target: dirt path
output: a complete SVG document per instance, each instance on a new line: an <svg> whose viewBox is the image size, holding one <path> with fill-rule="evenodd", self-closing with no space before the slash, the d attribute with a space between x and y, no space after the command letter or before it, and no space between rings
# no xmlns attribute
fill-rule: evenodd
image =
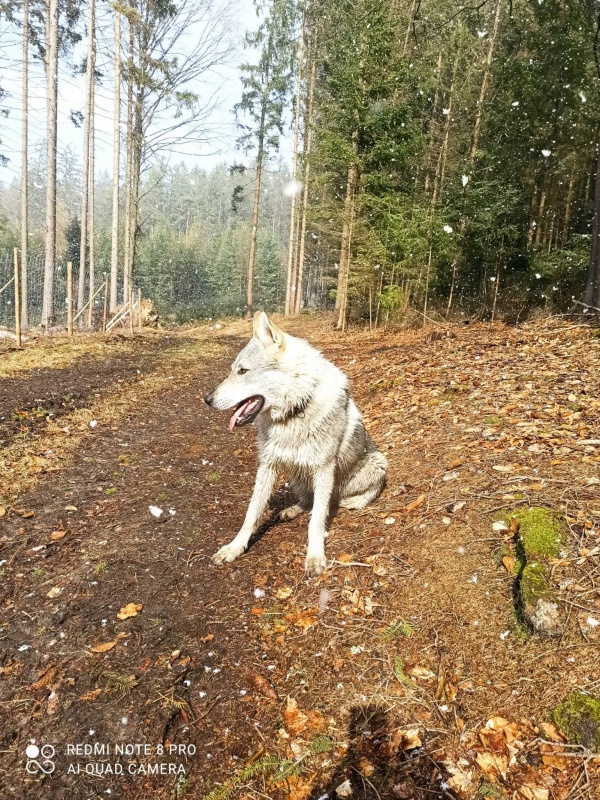
<svg viewBox="0 0 600 800"><path fill-rule="evenodd" d="M332 566L321 578L307 582L302 571L307 519L270 526L240 561L219 568L208 559L239 527L254 480L253 430L226 431L226 420L203 406L202 395L223 377L242 339L205 330L179 340L176 358L167 344L144 351L147 386L133 370L135 358L119 367L119 412L101 404L94 427L84 426L70 462L39 481L1 520L0 702L3 714L0 773L1 798L201 798L235 775L239 786L224 784L240 797L319 798L348 782L353 797L438 798L509 792L530 800L565 800L576 781L582 797L593 797L598 786L596 761L563 757L560 745L540 745L553 730L536 727L572 688L597 691L600 636L585 620L600 613L597 498L598 448L581 443L598 439L598 345L587 329L560 332L497 328L459 331L454 338L427 342L422 333L372 339L363 333L341 341L315 328L311 336L353 379L354 392L374 438L391 459L389 488L377 504L363 513L341 512L332 526L326 550ZM568 538L555 569L564 586L564 628L558 640L526 635L514 614L513 579L498 557L506 535L491 528L497 516L525 503L566 511ZM48 779L25 772L25 749L31 741L55 747L55 770ZM94 364L80 378L86 397L114 393ZM73 388L73 375L56 373L56 386ZM134 748L133 755L116 754L117 746ZM149 512L150 505L163 509L158 520ZM116 617L128 605L134 616ZM35 396L35 375L27 390Z"/></svg>

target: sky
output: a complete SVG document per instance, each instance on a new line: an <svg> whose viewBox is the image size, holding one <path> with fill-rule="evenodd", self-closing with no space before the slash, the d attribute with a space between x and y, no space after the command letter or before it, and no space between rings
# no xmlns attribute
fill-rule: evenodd
<svg viewBox="0 0 600 800"><path fill-rule="evenodd" d="M243 160L243 155L235 149L236 131L233 109L242 92L239 65L254 55L243 48L245 30L255 30L259 23L252 0L232 0L230 13L233 29L234 48L227 64L216 68L200 82L191 88L202 97L216 95L217 106L211 114L209 122L213 137L209 145L187 142L164 154L171 163L184 163L209 168L222 161ZM0 182L6 184L20 176L22 79L20 30L0 18L0 85L9 94L0 104L9 116L0 116L0 152L9 159L9 164L0 167ZM103 171L110 173L112 168L113 126L113 59L112 20L107 18L108 10L103 5L98 14L97 69L104 73L101 82L96 88L95 128L96 134L96 176ZM84 111L85 76L73 76L72 64L84 60L88 39L84 38L70 58L67 66L62 59L59 70L58 142L59 156L69 148L81 160L84 127L77 128L70 119L71 111ZM44 143L46 103L45 77L41 63L33 58L30 50L29 148L30 160ZM191 46L201 33L200 27L191 27L185 40L181 44L182 51ZM122 88L122 130L124 130L124 92Z"/></svg>

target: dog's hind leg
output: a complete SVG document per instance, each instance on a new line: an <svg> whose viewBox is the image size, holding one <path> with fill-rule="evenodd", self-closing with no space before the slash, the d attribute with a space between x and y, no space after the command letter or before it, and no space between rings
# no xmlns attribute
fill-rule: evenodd
<svg viewBox="0 0 600 800"><path fill-rule="evenodd" d="M306 485L295 479L291 481L291 491L294 497L298 498L298 502L284 509L279 513L279 519L283 521L289 521L294 519L302 513L311 510L313 499L312 493Z"/></svg>
<svg viewBox="0 0 600 800"><path fill-rule="evenodd" d="M343 508L352 509L360 509L365 507L375 500L384 488L387 469L387 461L381 452L374 450L361 461L353 475L343 484L338 505Z"/></svg>

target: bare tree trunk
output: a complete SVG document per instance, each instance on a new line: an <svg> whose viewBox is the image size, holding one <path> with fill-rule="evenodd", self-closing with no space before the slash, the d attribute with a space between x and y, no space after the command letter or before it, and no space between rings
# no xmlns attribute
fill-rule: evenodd
<svg viewBox="0 0 600 800"><path fill-rule="evenodd" d="M417 4L417 0L412 0L411 8L403 46L402 55L404 57L407 51L413 24L414 12Z"/></svg>
<svg viewBox="0 0 600 800"><path fill-rule="evenodd" d="M296 198L297 164L301 97L303 53L304 49L304 13L303 11L301 29L297 55L297 64L296 103L294 125L292 180L292 189L290 219L290 226L288 250L288 257L285 304L284 311L285 316L289 316L295 306L295 295L293 294L292 277L295 254L296 208Z"/></svg>
<svg viewBox="0 0 600 800"><path fill-rule="evenodd" d="M600 308L600 140L598 146L598 153L595 183L594 202L594 215L592 233L592 245L584 298L584 302L591 307Z"/></svg>
<svg viewBox="0 0 600 800"><path fill-rule="evenodd" d="M47 0L46 8L47 18L46 67L47 102L47 170L44 283L41 325L48 328L53 322L53 300L56 248L56 184L57 162L57 143L58 33L59 7L57 0Z"/></svg>
<svg viewBox="0 0 600 800"><path fill-rule="evenodd" d="M85 303L85 286L88 245L88 215L90 167L90 140L92 105L93 69L93 1L89 8L89 38L86 71L86 99L85 103L82 175L81 227L80 240L80 259L77 301L77 312L81 311Z"/></svg>
<svg viewBox="0 0 600 800"><path fill-rule="evenodd" d="M115 48L114 57L115 71L114 94L114 118L113 141L113 184L112 207L111 236L111 260L110 283L110 311L114 312L117 304L118 260L119 255L118 248L119 218L119 167L120 145L120 82L121 14L117 8L115 14Z"/></svg>
<svg viewBox="0 0 600 800"><path fill-rule="evenodd" d="M564 244L568 241L571 216L572 204L574 194L575 178L575 170L573 169L570 177L566 202L563 227L561 238L561 243Z"/></svg>
<svg viewBox="0 0 600 800"><path fill-rule="evenodd" d="M93 317L93 305L95 274L95 238L94 234L95 198L95 79L96 43L95 0L90 0L90 38L91 60L91 86L89 140L89 196L88 219L89 267L88 325L92 327Z"/></svg>
<svg viewBox="0 0 600 800"><path fill-rule="evenodd" d="M535 246L537 247L541 244L543 229L544 211L546 199L546 178L544 178L544 183L541 190L540 201L538 209L538 215L535 239Z"/></svg>
<svg viewBox="0 0 600 800"><path fill-rule="evenodd" d="M304 130L304 135L306 144L304 156L303 195L303 200L299 242L298 272L295 313L299 314L302 303L302 289L305 255L305 245L309 188L310 159L311 151L313 104L316 72L316 56L314 56L311 71L308 98L308 107L306 111Z"/></svg>
<svg viewBox="0 0 600 800"><path fill-rule="evenodd" d="M22 83L22 135L21 168L21 297L21 327L24 331L28 326L28 290L27 279L28 273L27 269L28 247L28 96L29 92L28 81L29 16L29 5L28 0L24 0L23 7L22 68L23 72Z"/></svg>
<svg viewBox="0 0 600 800"><path fill-rule="evenodd" d="M493 31L486 58L484 73L478 101L478 106L469 157L472 161L476 157L481 127L483 113L483 109L486 97L489 79L490 69L496 44L502 8L502 0L498 0L495 14Z"/></svg>
<svg viewBox="0 0 600 800"><path fill-rule="evenodd" d="M258 146L256 164L251 235L247 282L246 317L253 317L253 284L257 239L262 172L264 156L264 144L266 115L269 90L269 76L267 72L263 89L260 120L258 131Z"/></svg>
<svg viewBox="0 0 600 800"><path fill-rule="evenodd" d="M126 303L129 295L129 280L131 265L131 209L132 187L133 143L133 79L134 57L134 21L130 16L129 21L129 45L127 91L126 151L125 200L124 260L123 275L123 303Z"/></svg>

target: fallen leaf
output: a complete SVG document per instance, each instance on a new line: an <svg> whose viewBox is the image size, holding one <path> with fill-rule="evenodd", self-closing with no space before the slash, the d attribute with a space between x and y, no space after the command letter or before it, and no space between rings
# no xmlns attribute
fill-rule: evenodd
<svg viewBox="0 0 600 800"><path fill-rule="evenodd" d="M61 539L66 535L67 531L65 530L55 530L57 531L53 531L50 535L50 539L54 541L60 540Z"/></svg>
<svg viewBox="0 0 600 800"><path fill-rule="evenodd" d="M408 672L418 680L426 681L431 680L436 678L435 673L426 668L420 666L416 666Z"/></svg>
<svg viewBox="0 0 600 800"><path fill-rule="evenodd" d="M117 644L117 640L113 641L107 642L91 646L91 652L96 653L104 653L110 650Z"/></svg>
<svg viewBox="0 0 600 800"><path fill-rule="evenodd" d="M62 593L63 589L55 586L51 588L48 592L46 596L51 599L53 599L57 597Z"/></svg>
<svg viewBox="0 0 600 800"><path fill-rule="evenodd" d="M73 512L78 510L78 508L76 506L72 505L66 505L64 509L65 511L69 511Z"/></svg>
<svg viewBox="0 0 600 800"><path fill-rule="evenodd" d="M0 506L0 518L6 515L6 507L2 506Z"/></svg>
<svg viewBox="0 0 600 800"><path fill-rule="evenodd" d="M389 742L391 753L392 755L400 751L404 751L422 747L422 742L420 738L418 729L396 729L393 733Z"/></svg>
<svg viewBox="0 0 600 800"><path fill-rule="evenodd" d="M537 786L526 785L519 787L518 792L527 800L548 800L549 796L549 790L546 788Z"/></svg>
<svg viewBox="0 0 600 800"><path fill-rule="evenodd" d="M275 597L282 600L288 598L292 593L292 587L286 586L278 589L275 593Z"/></svg>
<svg viewBox="0 0 600 800"><path fill-rule="evenodd" d="M285 728L290 735L295 736L299 735L307 727L309 719L306 714L299 710L297 702L295 699L288 696L286 709L283 714Z"/></svg>
<svg viewBox="0 0 600 800"><path fill-rule="evenodd" d="M510 556L504 556L502 559L502 563L505 567L509 574L513 575L515 566L515 558Z"/></svg>
<svg viewBox="0 0 600 800"><path fill-rule="evenodd" d="M419 497L410 503L405 507L405 512L411 513L422 506L426 502L427 498L427 494L421 494Z"/></svg>
<svg viewBox="0 0 600 800"><path fill-rule="evenodd" d="M121 608L117 614L117 618L121 620L136 616L138 612L143 608L143 604L137 604L132 602Z"/></svg>

